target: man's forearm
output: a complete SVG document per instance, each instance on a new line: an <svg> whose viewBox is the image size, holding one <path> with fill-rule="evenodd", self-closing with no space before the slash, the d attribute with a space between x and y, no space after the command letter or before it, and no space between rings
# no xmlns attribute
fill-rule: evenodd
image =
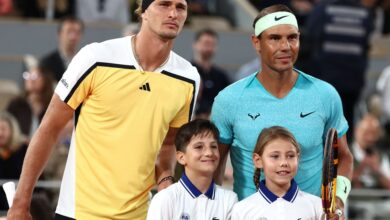
<svg viewBox="0 0 390 220"><path fill-rule="evenodd" d="M49 134L46 134L42 129L38 129L37 133L34 136L29 146L23 163L23 167L19 182L15 196L14 201L14 205L18 206L19 205L26 207L29 207L32 195L33 190L36 182L41 174L48 159L55 143L56 138Z"/></svg>
<svg viewBox="0 0 390 220"><path fill-rule="evenodd" d="M350 180L352 180L353 172L353 158L352 154L349 149L348 146L346 138L345 134L344 136L337 140L340 141L340 145L338 154L339 154L338 174L339 175L347 177Z"/></svg>
<svg viewBox="0 0 390 220"><path fill-rule="evenodd" d="M160 151L158 158L156 162L155 176L156 182L158 185L158 190L164 189L168 186L173 183L173 178L166 178L172 176L174 176L174 172L176 163L176 155L175 157L176 152L174 146L172 145L163 145Z"/></svg>

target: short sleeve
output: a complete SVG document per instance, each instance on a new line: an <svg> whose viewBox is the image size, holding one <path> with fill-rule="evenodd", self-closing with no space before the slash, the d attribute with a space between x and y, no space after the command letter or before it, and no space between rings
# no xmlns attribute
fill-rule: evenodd
<svg viewBox="0 0 390 220"><path fill-rule="evenodd" d="M215 124L218 129L220 133L219 142L225 144L231 144L233 139L233 125L231 121L233 117L233 104L234 100L228 94L230 93L224 92L220 92L216 98L215 99L212 107L211 116L211 121Z"/></svg>
<svg viewBox="0 0 390 220"><path fill-rule="evenodd" d="M170 127L176 127L176 128L180 127L191 120L194 114L195 104L196 102L199 89L200 77L196 69L197 68L191 68L192 73L193 71L194 79L196 80L186 80L186 82L185 82L188 86L187 93L187 97L185 105L183 106L175 117L170 123Z"/></svg>
<svg viewBox="0 0 390 220"><path fill-rule="evenodd" d="M83 102L88 95L90 93L91 89L94 67L96 63L93 57L93 53L89 50L92 45L88 45L81 49L72 60L68 67L63 76L57 85L55 92L59 97L71 107L75 109Z"/></svg>
<svg viewBox="0 0 390 220"><path fill-rule="evenodd" d="M348 124L344 116L342 104L341 99L338 93L334 87L330 85L329 86L329 91L325 94L324 92L322 99L323 100L325 100L324 105L324 107L327 113L327 120L325 125L325 129L324 135L326 135L326 130L327 132L329 128L334 128L336 129L338 133L338 137L341 137L346 134L346 133L348 129Z"/></svg>

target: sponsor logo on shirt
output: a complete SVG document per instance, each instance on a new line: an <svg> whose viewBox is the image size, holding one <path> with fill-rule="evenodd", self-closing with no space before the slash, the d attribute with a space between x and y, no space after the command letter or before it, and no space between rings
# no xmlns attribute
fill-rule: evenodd
<svg viewBox="0 0 390 220"><path fill-rule="evenodd" d="M253 120L256 120L260 115L260 113L253 114L249 113L248 112L248 116Z"/></svg>
<svg viewBox="0 0 390 220"><path fill-rule="evenodd" d="M180 219L181 220L190 220L190 218L189 214L185 213L182 213Z"/></svg>
<svg viewBox="0 0 390 220"><path fill-rule="evenodd" d="M69 86L69 85L66 80L66 79L62 78L60 81L67 89Z"/></svg>

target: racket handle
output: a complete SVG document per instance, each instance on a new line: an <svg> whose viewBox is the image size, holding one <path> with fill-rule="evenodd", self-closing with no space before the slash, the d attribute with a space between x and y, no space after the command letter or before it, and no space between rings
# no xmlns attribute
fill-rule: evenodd
<svg viewBox="0 0 390 220"><path fill-rule="evenodd" d="M11 181L12 182L7 182L2 185L5 193L6 195L7 200L9 207L11 207L13 202L13 200L15 193L15 183Z"/></svg>

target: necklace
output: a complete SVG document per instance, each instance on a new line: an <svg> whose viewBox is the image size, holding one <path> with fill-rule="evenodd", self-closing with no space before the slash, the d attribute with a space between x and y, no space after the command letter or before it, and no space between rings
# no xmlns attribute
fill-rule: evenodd
<svg viewBox="0 0 390 220"><path fill-rule="evenodd" d="M134 57L136 61L137 62L139 67L142 72L145 72L142 66L141 65L141 61L136 51L136 46L135 48L136 43L136 39L137 35L134 35L132 38L131 42L132 46L132 51L134 55ZM153 72L157 69L161 68L163 66L168 62L170 55L170 53L163 63L156 68L151 72Z"/></svg>

